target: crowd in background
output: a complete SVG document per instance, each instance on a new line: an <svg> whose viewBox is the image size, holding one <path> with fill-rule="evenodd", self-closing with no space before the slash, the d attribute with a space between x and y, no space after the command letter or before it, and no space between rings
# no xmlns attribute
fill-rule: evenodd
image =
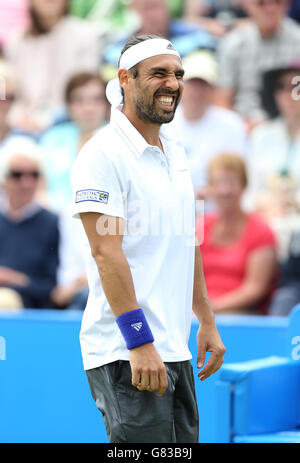
<svg viewBox="0 0 300 463"><path fill-rule="evenodd" d="M197 217L197 234L201 248L208 293L215 313L234 313L287 315L300 299L300 0L0 0L0 308L70 308L83 310L88 296L87 280L85 275L83 230L80 222L72 219L70 213L72 198L69 176L72 163L80 149L99 129L109 122L110 110L105 93L106 82L117 75L117 64L123 45L132 34L156 34L170 39L183 58L185 88L182 101L171 124L180 135L184 144L197 200L204 200L204 212Z"/></svg>

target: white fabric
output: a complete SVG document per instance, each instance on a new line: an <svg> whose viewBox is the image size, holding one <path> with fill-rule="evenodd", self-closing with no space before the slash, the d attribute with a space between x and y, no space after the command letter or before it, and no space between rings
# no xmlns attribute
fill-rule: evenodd
<svg viewBox="0 0 300 463"><path fill-rule="evenodd" d="M246 158L248 150L247 134L242 119L235 113L231 111L211 105L207 109L205 113L201 119L194 121L188 121L184 116L181 106L177 109L173 123L181 137L186 152L194 188L195 192L204 187L207 183L207 168L208 164L213 157L225 151L232 151Z"/></svg>
<svg viewBox="0 0 300 463"><path fill-rule="evenodd" d="M132 46L122 54L119 65L119 69L124 69L128 70L137 64L144 60L155 56L168 54L178 56L180 59L180 55L168 39L153 38L155 39L149 39ZM118 107L123 101L123 97L121 91L121 87L119 83L119 79L115 78L108 82L106 89L106 95L109 102L111 103L112 107Z"/></svg>
<svg viewBox="0 0 300 463"><path fill-rule="evenodd" d="M124 52L120 58L119 69L125 69L129 70L134 66L144 60L155 56L168 54L175 55L181 57L169 40L165 39L155 39L157 38L143 41L131 47Z"/></svg>
<svg viewBox="0 0 300 463"><path fill-rule="evenodd" d="M57 274L57 284L63 286L72 284L78 278L83 276L86 272L85 259L85 246L88 244L85 241L85 232L81 221L74 221L71 216L69 209L68 211L59 217L60 244L59 245L59 266Z"/></svg>
<svg viewBox="0 0 300 463"><path fill-rule="evenodd" d="M287 166L297 182L297 196L300 201L300 135L293 141L290 140L286 125L283 119L279 118L255 128L250 137L249 176L249 186L247 196L247 204L250 209L256 208L257 197L268 190L268 181L271 176L278 173Z"/></svg>
<svg viewBox="0 0 300 463"><path fill-rule="evenodd" d="M191 358L188 342L192 317L192 305L194 262L194 239L195 227L193 190L182 145L173 139L166 126L161 126L161 140L164 147L164 154L158 147L150 146L119 109L113 109L110 124L98 132L85 146L76 158L71 173L71 180L73 192L73 217L79 217L80 212L96 212L125 218L127 229L122 246L131 270L137 299L139 307L143 309L155 339L154 345L164 361L183 361ZM86 250L87 271L90 293L86 308L83 315L80 337L84 368L89 369L118 360L129 360L129 354L103 290L97 266L87 245ZM104 201L100 200L97 191L104 192ZM138 234L135 229L139 223L143 227ZM156 216L164 220L163 228L161 222L155 220Z"/></svg>

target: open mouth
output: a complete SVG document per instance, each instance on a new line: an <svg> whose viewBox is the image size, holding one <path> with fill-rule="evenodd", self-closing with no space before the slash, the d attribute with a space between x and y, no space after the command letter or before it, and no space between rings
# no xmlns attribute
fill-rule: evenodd
<svg viewBox="0 0 300 463"><path fill-rule="evenodd" d="M173 110L175 105L175 96L167 95L158 95L156 99L161 107L166 110Z"/></svg>

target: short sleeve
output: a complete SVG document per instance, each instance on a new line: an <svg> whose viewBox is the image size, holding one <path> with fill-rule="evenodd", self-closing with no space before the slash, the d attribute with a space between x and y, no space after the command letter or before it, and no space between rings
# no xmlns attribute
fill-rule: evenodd
<svg viewBox="0 0 300 463"><path fill-rule="evenodd" d="M277 245L275 236L272 230L266 222L260 217L256 214L253 214L249 227L249 231L248 235L249 239L248 243L249 247L249 251L254 251L260 248L267 247L276 248L276 244Z"/></svg>
<svg viewBox="0 0 300 463"><path fill-rule="evenodd" d="M106 154L101 151L88 142L80 152L77 157L71 169L72 205L71 215L76 218L80 218L80 213L89 212L94 212L122 218L125 218L124 198L127 197L123 187L119 169L115 162Z"/></svg>

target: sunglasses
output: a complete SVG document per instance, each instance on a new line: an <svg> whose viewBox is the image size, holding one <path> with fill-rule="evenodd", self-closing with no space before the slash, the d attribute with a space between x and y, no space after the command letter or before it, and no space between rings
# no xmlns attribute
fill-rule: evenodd
<svg viewBox="0 0 300 463"><path fill-rule="evenodd" d="M10 170L7 176L12 179L17 180L19 180L24 177L29 177L36 180L41 176L40 172L35 170L31 171L26 171Z"/></svg>

